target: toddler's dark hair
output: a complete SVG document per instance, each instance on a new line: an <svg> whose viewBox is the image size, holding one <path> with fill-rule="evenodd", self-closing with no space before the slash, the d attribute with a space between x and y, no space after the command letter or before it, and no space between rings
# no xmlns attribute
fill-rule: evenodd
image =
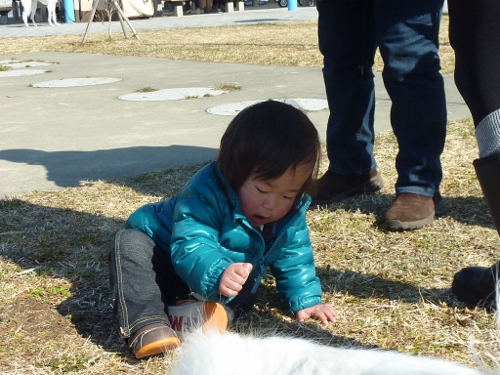
<svg viewBox="0 0 500 375"><path fill-rule="evenodd" d="M319 139L317 130L305 113L291 105L278 101L268 100L248 107L241 111L230 123L221 140L220 150L217 162L223 174L228 180L233 188L237 191L253 172L258 178L267 179L273 179L279 177L291 167L295 170L300 164L311 164L313 171L302 190L312 194L321 152Z"/></svg>

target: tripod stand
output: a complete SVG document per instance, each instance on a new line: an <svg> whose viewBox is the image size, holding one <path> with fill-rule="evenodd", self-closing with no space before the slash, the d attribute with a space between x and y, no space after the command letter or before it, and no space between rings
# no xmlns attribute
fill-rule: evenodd
<svg viewBox="0 0 500 375"><path fill-rule="evenodd" d="M125 38L128 38L124 22L129 26L135 37L140 40L139 36L134 28L131 24L128 18L124 13L120 5L116 0L112 0L112 3L118 14L118 16ZM86 30L83 37L82 44L84 44L86 40L88 31L95 15L98 6L100 1L98 0L94 0L92 11L88 22Z"/></svg>

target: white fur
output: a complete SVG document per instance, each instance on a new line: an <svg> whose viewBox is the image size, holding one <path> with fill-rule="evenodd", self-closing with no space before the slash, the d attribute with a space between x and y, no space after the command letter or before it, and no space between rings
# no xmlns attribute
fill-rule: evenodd
<svg viewBox="0 0 500 375"><path fill-rule="evenodd" d="M36 25L34 18L36 12L38 0L20 0L23 8L22 18L25 25L27 27L29 26L28 21L28 16L35 27ZM58 25L56 14L56 5L58 0L44 0L40 1L44 3L46 2L48 14L48 21L50 25Z"/></svg>
<svg viewBox="0 0 500 375"><path fill-rule="evenodd" d="M170 375L357 375L479 375L479 371L451 362L437 359L409 355L393 351L339 348L320 345L303 339L278 337L259 338L248 336L244 337L233 333L212 333L204 334L198 331L189 335L179 350L178 361Z"/></svg>
<svg viewBox="0 0 500 375"><path fill-rule="evenodd" d="M56 5L58 1L59 0L47 0L48 20L48 21L51 27L53 24L58 25L56 13Z"/></svg>

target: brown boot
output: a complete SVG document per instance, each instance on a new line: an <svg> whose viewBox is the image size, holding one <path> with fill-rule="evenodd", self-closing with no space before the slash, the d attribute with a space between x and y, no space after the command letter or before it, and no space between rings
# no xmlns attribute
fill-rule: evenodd
<svg viewBox="0 0 500 375"><path fill-rule="evenodd" d="M373 171L366 175L353 177L345 176L328 170L317 182L317 190L312 199L311 206L321 205L325 205L341 201L352 196L362 194L371 194L382 189L383 187L383 182L381 177L376 170Z"/></svg>
<svg viewBox="0 0 500 375"><path fill-rule="evenodd" d="M174 330L168 325L164 323L153 323L140 328L134 332L128 340L129 345L133 350L135 355L138 359L160 354L175 348L181 344L180 340Z"/></svg>
<svg viewBox="0 0 500 375"><path fill-rule="evenodd" d="M417 194L406 193L402 193L397 195L392 205L385 215L384 219L380 225L380 228L389 231L398 231L415 229L419 229L433 221L435 214L436 207L441 199L441 196L438 194L433 197L425 196Z"/></svg>

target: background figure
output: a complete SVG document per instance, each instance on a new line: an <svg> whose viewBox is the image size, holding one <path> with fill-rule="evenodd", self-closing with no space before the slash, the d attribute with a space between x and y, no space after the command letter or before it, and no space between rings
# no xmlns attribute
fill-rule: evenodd
<svg viewBox="0 0 500 375"><path fill-rule="evenodd" d="M496 229L500 233L500 21L500 2L496 0L448 0L450 23L450 42L455 52L455 79L456 85L472 114L480 157L474 161L475 170ZM491 307L495 299L495 281L498 273L499 261L491 267L468 267L455 274L452 289L460 300L474 305L479 304L485 307Z"/></svg>
<svg viewBox="0 0 500 375"><path fill-rule="evenodd" d="M374 113L375 105L373 71L374 57L378 46L384 62L383 80L392 102L391 123L399 145L399 151L395 161L398 174L396 185L396 198L381 224L382 228L388 230L400 230L421 228L433 220L436 206L440 199L439 188L442 177L440 158L444 145L446 132L446 110L443 78L440 73L440 62L438 54L438 34L443 0L318 0L317 7L319 15L318 30L320 50L324 57L323 75L330 112L327 130L327 150L329 162L328 170L318 182L318 189L312 204L329 204L357 194L376 192L384 186L373 155L374 139Z"/></svg>
<svg viewBox="0 0 500 375"><path fill-rule="evenodd" d="M213 12L214 10L213 4L213 0L198 0L200 9L206 13ZM215 10L216 12L216 7Z"/></svg>
<svg viewBox="0 0 500 375"><path fill-rule="evenodd" d="M214 0L214 7L222 12L226 12L227 10L227 6L228 0ZM230 0L232 1L234 0Z"/></svg>

